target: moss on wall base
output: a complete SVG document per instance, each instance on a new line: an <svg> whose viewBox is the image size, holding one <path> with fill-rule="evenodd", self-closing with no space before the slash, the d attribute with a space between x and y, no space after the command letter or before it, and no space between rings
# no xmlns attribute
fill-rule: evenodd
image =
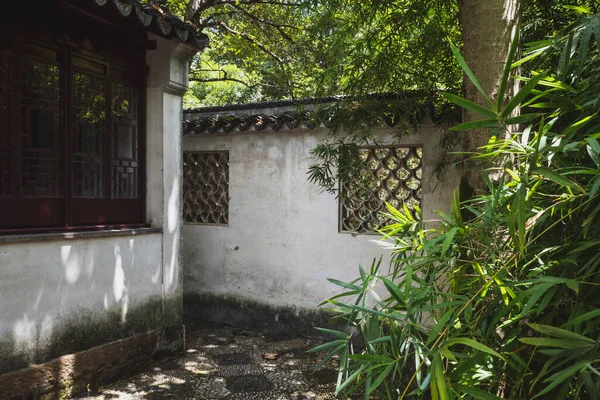
<svg viewBox="0 0 600 400"><path fill-rule="evenodd" d="M239 297L207 294L184 293L184 317L236 326L242 328L256 330L268 333L291 335L300 335L310 337L322 337L315 327L341 328L329 322L332 315L317 309L275 306Z"/></svg>
<svg viewBox="0 0 600 400"><path fill-rule="evenodd" d="M44 340L30 341L24 342L22 338L16 338L8 334L0 338L0 374L26 367L32 364L40 364L64 355L83 351L92 347L133 336L142 333L170 326L183 326L181 294L169 298L152 297L128 309L126 313L119 309L110 309L106 311L91 312L84 309L71 313L59 322ZM38 338L41 329L36 327Z"/></svg>
<svg viewBox="0 0 600 400"><path fill-rule="evenodd" d="M100 386L131 375L145 367L150 363L169 354L179 353L183 352L184 342L183 338L184 330L182 324L158 329L95 347L79 353L65 355L40 365L33 365L23 369L6 374L0 375L0 398L5 399L27 399L31 398L58 399L66 399L75 394L81 393L87 390L97 390Z"/></svg>

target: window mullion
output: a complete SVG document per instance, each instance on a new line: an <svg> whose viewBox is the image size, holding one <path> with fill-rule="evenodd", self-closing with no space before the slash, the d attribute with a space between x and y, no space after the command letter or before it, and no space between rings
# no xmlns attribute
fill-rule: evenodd
<svg viewBox="0 0 600 400"><path fill-rule="evenodd" d="M20 41L15 34L13 38L11 59L12 63L10 96L11 100L10 109L10 119L12 162L11 181L12 179L12 198L16 200L21 197L21 167L22 169L21 158L22 150L20 133L21 127L21 110L19 106L21 102L20 77L20 61L21 57L20 46Z"/></svg>
<svg viewBox="0 0 600 400"><path fill-rule="evenodd" d="M63 185L64 201L65 223L67 227L72 226L71 206L72 194L72 179L73 175L72 170L73 132L73 93L72 86L73 72L71 60L71 56L72 50L68 47L64 45L63 50L62 61L63 65L62 82L61 88L63 92L61 97L63 110L62 115L62 129L64 141L62 146L63 156L63 166L64 176Z"/></svg>
<svg viewBox="0 0 600 400"><path fill-rule="evenodd" d="M106 118L107 118L105 126L106 131L104 137L104 180L105 206L107 210L111 202L112 195L111 192L111 185L112 181L111 172L112 146L113 129L112 100L112 94L111 67L110 62L107 66L107 75L105 88L106 98L105 107L106 105ZM106 216L110 219L110 214Z"/></svg>

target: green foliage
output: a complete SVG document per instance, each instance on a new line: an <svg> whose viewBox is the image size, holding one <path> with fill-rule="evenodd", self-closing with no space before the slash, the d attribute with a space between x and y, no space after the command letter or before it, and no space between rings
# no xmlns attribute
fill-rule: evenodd
<svg viewBox="0 0 600 400"><path fill-rule="evenodd" d="M360 180L357 175L365 166L357 155L359 146L378 145L373 129L394 126L392 132L393 138L399 138L414 131L426 115L431 117L435 123L442 125L459 120L457 109L441 96L423 91L407 91L399 94L362 96L355 98L343 98L336 102L322 107L316 112L317 121L330 129L325 139L311 150L311 156L316 162L309 167L308 179L323 189L331 193L337 193L338 181ZM448 148L455 144L451 137L447 142L440 144Z"/></svg>
<svg viewBox="0 0 600 400"><path fill-rule="evenodd" d="M600 299L596 294L600 281L600 124L599 46L600 42L600 13L583 18L555 35L542 52L529 45L523 55L557 60L555 68L521 79L526 82L507 104L492 98L485 110L451 94L447 99L480 114L492 133L489 143L472 156L491 165L484 173L488 191L462 203L456 193L449 216L439 211L440 221L422 221L407 209L397 210L389 206L387 216L395 222L381 231L387 241L393 243L393 264L387 272L375 261L367 272L359 267L359 278L351 282L331 281L343 290L324 304L337 313L335 319L356 327L356 333L328 332L336 338L319 349L328 351L325 359L340 355L338 392L351 393L362 387L367 397L375 393L386 398L434 398L520 399L543 398L563 399L598 398L600 391L599 309ZM511 70L509 65L501 86L507 87ZM513 109L520 106L523 114L510 118ZM468 66L458 57L459 62L468 74ZM354 345L357 338L362 342L361 349ZM462 219L464 210L473 218ZM515 124L522 129L506 129Z"/></svg>
<svg viewBox="0 0 600 400"><path fill-rule="evenodd" d="M189 104L221 105L226 101L240 102L344 95L356 98L372 93L396 93L417 89L430 93L459 87L463 75L453 59L445 38L460 42L457 2L440 0L391 0L372 2L340 0L284 0L280 1L254 0L235 2L223 0L198 1L194 0L160 0L160 5L194 24L210 37L210 47L197 57L191 68L191 78L206 85L203 89L197 89L188 98ZM239 94L250 89L252 96ZM228 86L217 84L227 80Z"/></svg>
<svg viewBox="0 0 600 400"><path fill-rule="evenodd" d="M341 0L313 0L315 15L317 10L321 17L315 20L314 31L328 33L323 39L329 50L336 53L335 64L325 70L326 79L340 81L340 93L356 97L371 93L397 93L409 90L420 90L432 92L460 87L462 74L454 61L446 40L460 41L460 30L458 22L458 3L450 1L412 0L389 0L369 2Z"/></svg>

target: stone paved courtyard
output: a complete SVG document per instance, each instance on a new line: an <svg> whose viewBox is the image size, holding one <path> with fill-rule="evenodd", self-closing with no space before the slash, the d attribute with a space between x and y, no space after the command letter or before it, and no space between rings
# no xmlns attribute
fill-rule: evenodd
<svg viewBox="0 0 600 400"><path fill-rule="evenodd" d="M186 343L187 349L184 356L158 364L135 376L101 388L98 393L90 393L77 399L195 399L264 400L277 399L286 400L333 399L337 373L333 364L328 363L319 372L313 372L319 356L305 351L320 343L312 339L267 335L232 327L189 321L185 324L187 331Z"/></svg>

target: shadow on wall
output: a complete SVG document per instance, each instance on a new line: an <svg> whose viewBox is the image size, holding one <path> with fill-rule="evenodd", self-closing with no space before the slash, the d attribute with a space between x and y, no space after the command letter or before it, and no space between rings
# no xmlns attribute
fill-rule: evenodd
<svg viewBox="0 0 600 400"><path fill-rule="evenodd" d="M22 368L32 363L41 363L56 357L85 349L113 340L119 339L163 325L162 284L160 254L161 234L133 238L129 237L75 240L68 244L46 243L33 245L29 244L9 244L0 254L0 341L0 373Z"/></svg>

